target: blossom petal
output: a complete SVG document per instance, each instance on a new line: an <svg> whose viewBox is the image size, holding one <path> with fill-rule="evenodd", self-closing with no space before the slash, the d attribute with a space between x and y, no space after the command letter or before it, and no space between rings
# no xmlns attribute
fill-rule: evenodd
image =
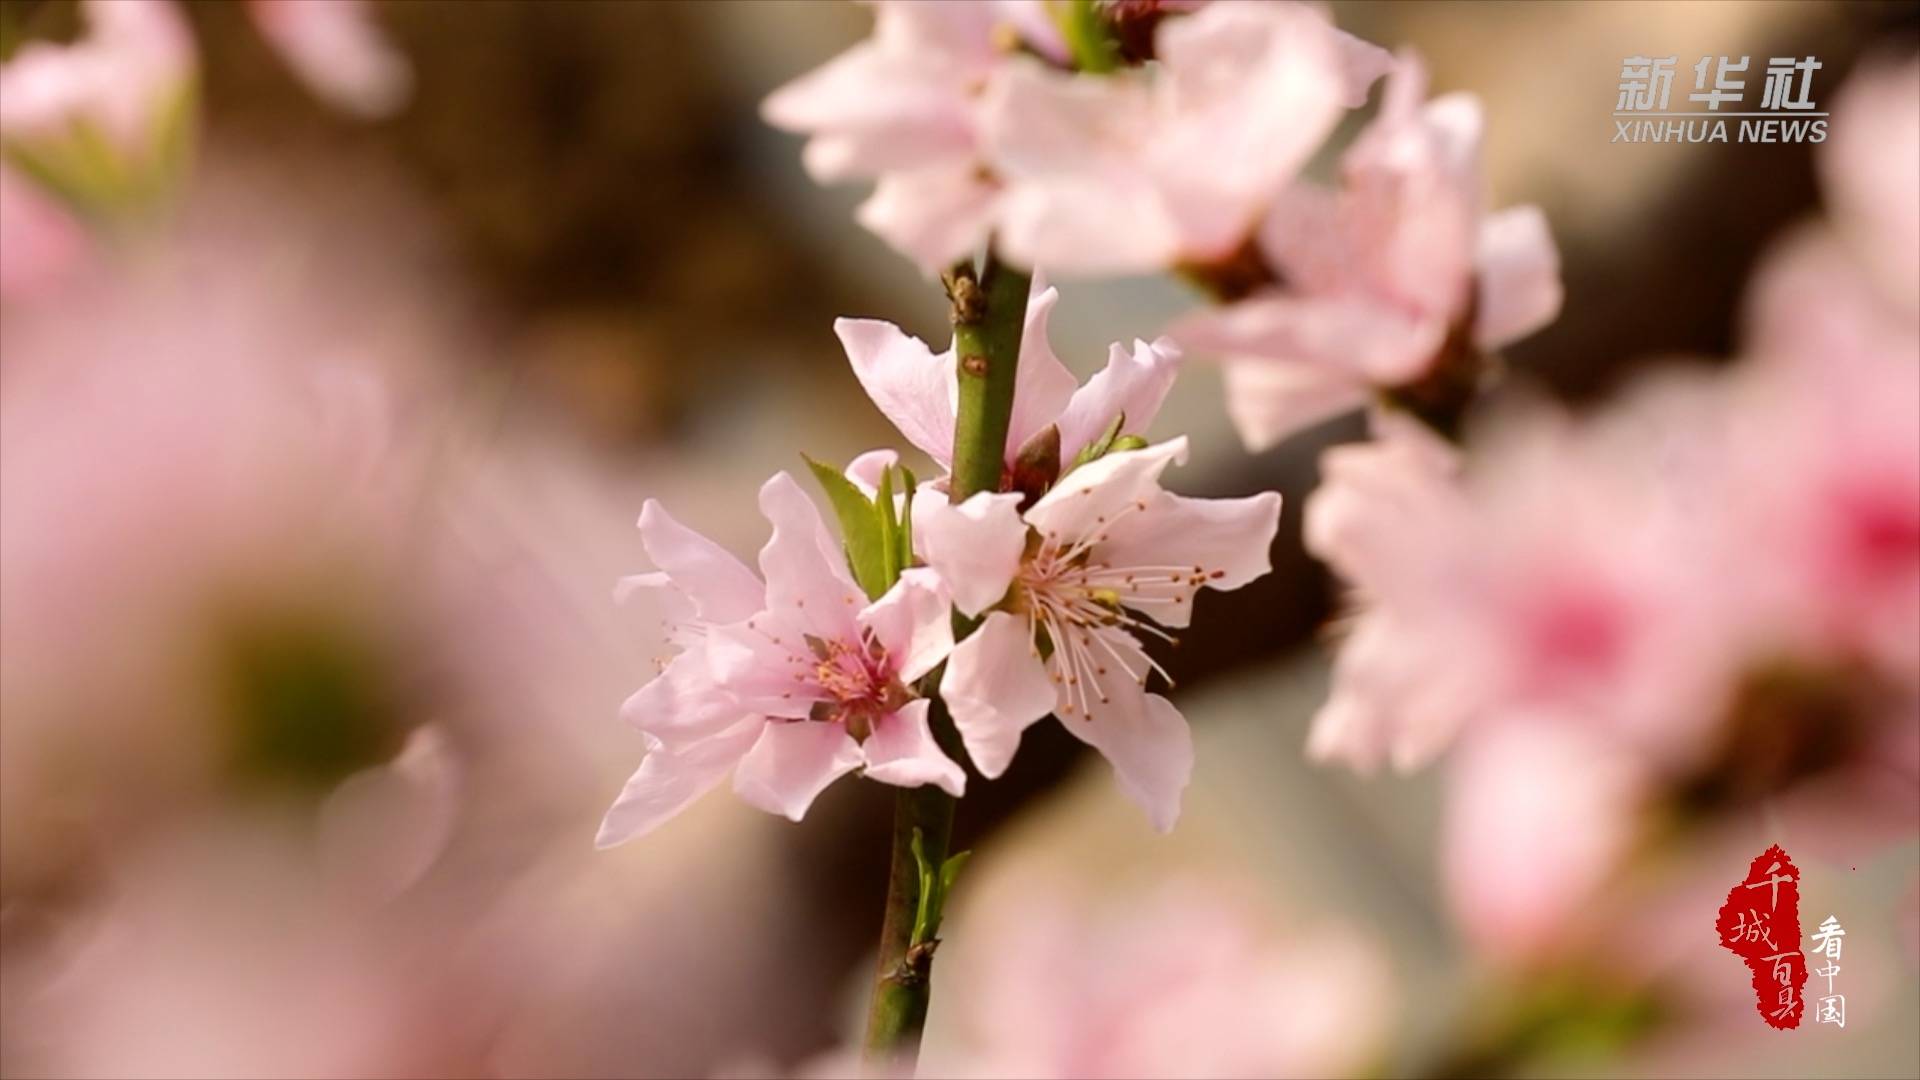
<svg viewBox="0 0 1920 1080"><path fill-rule="evenodd" d="M1248 451L1256 452L1270 448L1290 436L1327 419L1360 407L1367 402L1367 387L1349 376L1309 365L1259 359L1231 360L1223 370L1228 414Z"/></svg>
<svg viewBox="0 0 1920 1080"><path fill-rule="evenodd" d="M1410 772L1428 763L1444 749L1485 702L1484 681L1459 666L1436 662L1425 637L1410 633L1383 611L1368 611L1355 620L1335 659L1332 686L1327 700L1312 720L1307 747L1309 756L1318 761L1339 761L1365 773L1375 770L1384 761L1400 772Z"/></svg>
<svg viewBox="0 0 1920 1080"><path fill-rule="evenodd" d="M419 880L434 863L453 833L459 808L460 767L442 727L429 723L411 732L400 754L390 763L356 773L339 784L322 805L317 826L319 853L331 877L344 881L356 895L379 903L395 897Z"/></svg>
<svg viewBox="0 0 1920 1080"><path fill-rule="evenodd" d="M1046 287L1036 271L1027 305L1016 376L1016 385L1004 458L1009 464L1026 441L1058 419L1077 390L1078 381L1055 355L1048 339L1050 314L1058 299L1058 289Z"/></svg>
<svg viewBox="0 0 1920 1080"><path fill-rule="evenodd" d="M254 0L247 6L260 33L298 77L317 96L334 107L366 117L386 116L405 102L412 86L412 71L406 59L385 37L364 0Z"/></svg>
<svg viewBox="0 0 1920 1080"><path fill-rule="evenodd" d="M890 449L876 449L860 454L850 461L844 471L845 475L870 498L876 494L885 470L899 463L899 453Z"/></svg>
<svg viewBox="0 0 1920 1080"><path fill-rule="evenodd" d="M1120 273L1158 270L1178 256L1180 236L1150 175L1141 167L1139 146L1115 133L1137 132L1145 139L1153 128L1152 105L1143 82L1129 77L1091 80L1049 71L1035 64L1016 63L989 85L983 102L985 153L1008 180L995 238L1015 261L1070 273Z"/></svg>
<svg viewBox="0 0 1920 1080"><path fill-rule="evenodd" d="M1112 453L1072 470L1025 513L1026 521L1056 543L1094 536L1123 511L1158 491L1159 476L1170 463L1185 463L1188 442L1183 436L1141 449Z"/></svg>
<svg viewBox="0 0 1920 1080"><path fill-rule="evenodd" d="M1332 33L1344 77L1342 104L1347 108L1356 109L1365 105L1372 84L1393 69L1393 57L1391 52L1344 31L1334 29Z"/></svg>
<svg viewBox="0 0 1920 1080"><path fill-rule="evenodd" d="M739 720L748 711L739 705L734 696L720 688L712 675L705 650L698 648L675 657L657 676L638 689L621 705L620 716L639 730L667 745L678 746L709 737Z"/></svg>
<svg viewBox="0 0 1920 1080"><path fill-rule="evenodd" d="M1448 325L1445 316L1419 316L1366 295L1301 296L1266 294L1245 302L1183 319L1171 333L1183 346L1197 351L1245 357L1261 357L1321 367L1329 372L1377 386L1389 386L1407 382L1423 374L1442 345Z"/></svg>
<svg viewBox="0 0 1920 1080"><path fill-rule="evenodd" d="M769 610L788 613L811 633L830 640L850 640L855 637L854 614L867 602L864 594L850 578L841 547L829 533L814 503L784 470L771 477L761 488L759 503L762 511L774 528L759 557L766 580L766 605Z"/></svg>
<svg viewBox="0 0 1920 1080"><path fill-rule="evenodd" d="M1021 496L1017 493L976 493L955 508L944 493L924 488L914 495L913 514L914 538L918 553L947 585L956 607L967 616L975 615L1001 601L1018 571L1028 530L1017 511Z"/></svg>
<svg viewBox="0 0 1920 1080"><path fill-rule="evenodd" d="M820 792L841 776L859 767L864 759L860 746L839 724L797 721L768 723L735 769L734 790L744 801L760 809L799 821Z"/></svg>
<svg viewBox="0 0 1920 1080"><path fill-rule="evenodd" d="M646 500L638 525L648 558L672 579L674 586L691 599L702 621L714 623L736 622L752 615L764 605L766 594L763 585L747 566L722 547L676 520L655 500Z"/></svg>
<svg viewBox="0 0 1920 1080"><path fill-rule="evenodd" d="M656 744L647 754L604 817L595 841L596 847L606 849L652 831L718 784L752 747L767 724L757 717L741 722L709 738L675 750Z"/></svg>
<svg viewBox="0 0 1920 1080"><path fill-rule="evenodd" d="M1391 78L1380 115L1343 160L1353 243L1374 289L1423 314L1449 322L1468 300L1483 199L1479 161L1483 122L1480 104L1469 94L1451 94L1420 104L1426 78L1417 61L1407 56Z"/></svg>
<svg viewBox="0 0 1920 1080"><path fill-rule="evenodd" d="M1528 205L1510 208L1487 216L1481 224L1478 255L1478 300L1474 334L1476 342L1485 348L1496 348L1529 335L1554 319L1563 301L1558 252L1543 213L1537 206Z"/></svg>
<svg viewBox="0 0 1920 1080"><path fill-rule="evenodd" d="M956 165L883 173L872 193L855 211L856 220L918 265L930 275L973 252L984 241L1000 205L1001 187L983 176L970 161Z"/></svg>
<svg viewBox="0 0 1920 1080"><path fill-rule="evenodd" d="M1180 254L1180 234L1177 224L1167 212L1159 192L1142 176L1114 178L1098 177L1056 179L1043 184L1011 185L1001 198L996 239L1013 261L1029 266L1043 265L1063 274L1087 276L1153 272L1170 265ZM1116 220L1127 222L1126 228L1114 228Z"/></svg>
<svg viewBox="0 0 1920 1080"><path fill-rule="evenodd" d="M872 779L902 787L913 787L934 784L956 798L964 795L965 773L937 744L930 729L928 715L931 703L928 699L917 699L877 721L871 734L862 746L866 761L865 775Z"/></svg>
<svg viewBox="0 0 1920 1080"><path fill-rule="evenodd" d="M1111 346L1108 365L1075 392L1058 419L1063 461L1071 461L1084 447L1103 434L1116 417L1126 417L1119 434L1141 434L1151 425L1175 379L1182 354L1171 338L1161 337L1150 343L1136 339L1131 352L1117 342Z"/></svg>
<svg viewBox="0 0 1920 1080"><path fill-rule="evenodd" d="M1354 271L1339 193L1331 188L1299 182L1284 190L1271 204L1262 222L1256 240L1260 252L1285 283L1288 291L1312 295L1338 291L1351 285Z"/></svg>
<svg viewBox="0 0 1920 1080"><path fill-rule="evenodd" d="M1126 668L1144 673L1148 667L1144 653L1132 638L1118 631L1106 634L1106 641L1124 660L1081 673L1091 684L1078 692L1064 685L1059 688L1059 719L1068 732L1100 751L1110 761L1123 794L1145 810L1157 831L1169 832L1178 817L1182 793L1189 782L1194 758L1190 730L1182 714L1163 696L1147 692Z"/></svg>
<svg viewBox="0 0 1920 1080"><path fill-rule="evenodd" d="M941 693L975 767L989 780L1003 774L1016 751L1023 730L1052 711L1057 696L1035 648L1027 619L1004 612L994 612L971 634L954 647L941 683Z"/></svg>
<svg viewBox="0 0 1920 1080"><path fill-rule="evenodd" d="M1118 134L1145 138L1153 126L1152 106L1146 81L1125 74L1112 79L1087 79L1024 61L1009 65L985 90L982 125L987 157L1003 172L1018 180L1085 176L1090 165L1119 166L1136 163Z"/></svg>
<svg viewBox="0 0 1920 1080"><path fill-rule="evenodd" d="M940 576L928 568L907 569L887 593L858 613L857 620L887 652L897 676L902 682L911 682L926 674L946 658L953 648L951 601Z"/></svg>
<svg viewBox="0 0 1920 1080"><path fill-rule="evenodd" d="M1910 332L1916 299L1920 294L1920 169L1920 67L1920 61L1894 50L1866 58L1849 77L1835 105L1830 147L1815 159L1835 229L1847 239L1849 249L1885 297L1899 306ZM1795 298L1794 309L1808 306L1803 298Z"/></svg>
<svg viewBox="0 0 1920 1080"><path fill-rule="evenodd" d="M841 318L833 324L858 380L876 405L908 441L943 465L951 461L957 391L953 357L950 353L935 356L925 344L885 321Z"/></svg>
<svg viewBox="0 0 1920 1080"><path fill-rule="evenodd" d="M771 716L797 719L807 717L813 704L827 695L812 679L816 664L805 638L811 631L790 613L767 611L746 622L711 628L700 651L715 683L739 709Z"/></svg>
<svg viewBox="0 0 1920 1080"><path fill-rule="evenodd" d="M1534 717L1492 737L1478 739L1464 749L1453 768L1442 816L1442 874L1446 895L1469 939L1490 959L1505 965L1537 960L1564 940L1564 931L1589 910L1589 901L1611 879L1635 840L1632 825L1648 794L1643 762L1612 747L1581 726Z"/></svg>
<svg viewBox="0 0 1920 1080"><path fill-rule="evenodd" d="M922 167L937 161L963 159L972 149L973 138L963 96L944 76L917 57L868 41L855 45L827 63L775 90L762 104L762 115L774 128L816 135L803 159L811 176L822 182L878 175L889 170Z"/></svg>
<svg viewBox="0 0 1920 1080"><path fill-rule="evenodd" d="M674 590L672 578L664 572L654 571L621 576L616 582L613 592L613 599L616 604L623 604L638 591L651 589Z"/></svg>
<svg viewBox="0 0 1920 1080"><path fill-rule="evenodd" d="M1271 491L1244 498L1190 498L1162 491L1148 500L1148 509L1116 519L1093 558L1110 566L1165 566L1192 567L1191 575L1182 570L1175 582L1122 596L1124 604L1169 627L1184 627L1190 622L1194 595L1202 586L1224 591L1239 588L1271 571L1270 550L1278 528L1282 497Z"/></svg>
<svg viewBox="0 0 1920 1080"><path fill-rule="evenodd" d="M1317 150L1343 114L1342 100L1349 96L1343 53L1327 15L1307 5L1213 4L1188 17L1164 22L1157 36L1159 128L1151 132L1142 150L1179 224L1181 255L1204 260L1227 255L1248 237L1264 210Z"/></svg>
<svg viewBox="0 0 1920 1080"><path fill-rule="evenodd" d="M1409 566L1426 566L1443 547L1440 537L1453 537L1464 525L1465 511L1455 479L1459 466L1457 451L1420 422L1382 416L1376 419L1374 440L1331 448L1320 457L1320 484L1306 499L1302 534L1307 549L1351 582L1360 585L1371 595L1402 595L1395 579L1406 580Z"/></svg>

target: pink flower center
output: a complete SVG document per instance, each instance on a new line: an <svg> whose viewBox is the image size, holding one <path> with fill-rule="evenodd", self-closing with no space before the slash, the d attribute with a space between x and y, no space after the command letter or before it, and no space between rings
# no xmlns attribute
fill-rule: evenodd
<svg viewBox="0 0 1920 1080"><path fill-rule="evenodd" d="M898 681L892 662L880 645L869 637L861 644L810 638L807 642L815 661L811 680L826 696L813 707L811 720L842 723L854 738L864 741L880 717L897 711L913 697Z"/></svg>
<svg viewBox="0 0 1920 1080"><path fill-rule="evenodd" d="M1835 517L1840 535L1836 560L1840 575L1850 581L1879 582L1910 573L1920 562L1920 501L1914 498L1910 480L1881 484L1859 484L1842 488L1835 496Z"/></svg>
<svg viewBox="0 0 1920 1080"><path fill-rule="evenodd" d="M1597 589L1569 585L1555 595L1538 598L1524 615L1527 653L1532 663L1534 681L1544 687L1560 684L1562 680L1600 677L1616 668L1624 659L1628 644L1629 619L1617 598Z"/></svg>
<svg viewBox="0 0 1920 1080"><path fill-rule="evenodd" d="M852 703L876 697L880 690L892 678L883 657L874 655L875 650L858 649L843 641L826 642L823 649L815 649L819 657L814 674L816 684L829 695L841 703Z"/></svg>

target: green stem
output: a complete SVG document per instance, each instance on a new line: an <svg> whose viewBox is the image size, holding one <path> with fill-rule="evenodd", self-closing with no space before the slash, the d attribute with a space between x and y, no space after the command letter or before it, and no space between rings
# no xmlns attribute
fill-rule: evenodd
<svg viewBox="0 0 1920 1080"><path fill-rule="evenodd" d="M922 854L932 866L942 865L947 857L956 801L936 786L901 789L896 795L891 861L878 967L865 1041L867 1059L910 1070L917 1055L929 1004L932 957L936 941L914 944L911 938L919 901L919 866L911 850L916 830L922 839ZM936 700L933 718L952 729L943 707Z"/></svg>
<svg viewBox="0 0 1920 1080"><path fill-rule="evenodd" d="M957 502L977 492L998 490L1001 481L1030 281L1030 276L999 263L989 251L984 267L976 277L970 262L954 269L946 278L952 304L959 389L949 496ZM932 868L937 881L950 847L955 800L933 785L902 789L896 797L890 869L875 984L864 1047L867 1059L910 1072L916 1060L929 1002L932 961L938 937L914 940L915 917L919 906L921 862ZM930 720L937 741L956 761L965 759L943 701L933 696ZM921 840L920 858L912 850L916 832Z"/></svg>
<svg viewBox="0 0 1920 1080"><path fill-rule="evenodd" d="M985 267L977 279L967 270L957 270L947 276L953 300L954 341L958 368L958 402L950 487L952 500L958 502L980 492L998 491L1001 483L1031 276L999 263L989 251Z"/></svg>

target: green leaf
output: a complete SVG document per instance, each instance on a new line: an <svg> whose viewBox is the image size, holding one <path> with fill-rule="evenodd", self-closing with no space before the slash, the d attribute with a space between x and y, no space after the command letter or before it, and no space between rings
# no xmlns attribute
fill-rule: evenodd
<svg viewBox="0 0 1920 1080"><path fill-rule="evenodd" d="M1109 453L1115 453L1133 451L1146 448L1149 444L1144 437L1137 435L1124 435L1114 440L1109 448Z"/></svg>
<svg viewBox="0 0 1920 1080"><path fill-rule="evenodd" d="M1077 466L1104 456L1111 448L1125 421L1125 412L1118 413L1100 436L1091 442L1078 453L1073 464Z"/></svg>
<svg viewBox="0 0 1920 1080"><path fill-rule="evenodd" d="M925 856L921 829L916 827L913 832L910 848L915 859L918 885L916 913L910 941L911 945L918 945L931 938L937 930L938 900L938 881Z"/></svg>
<svg viewBox="0 0 1920 1080"><path fill-rule="evenodd" d="M911 939L911 944L918 945L936 937L943 919L945 901L960 872L970 857L970 851L962 851L947 858L936 874L925 855L921 831L916 827L910 846L915 859L919 890Z"/></svg>
<svg viewBox="0 0 1920 1080"><path fill-rule="evenodd" d="M893 468L889 466L883 469L874 501L880 525L880 543L883 589L890 588L898 579L903 568L900 562L898 538L899 527L893 497Z"/></svg>
<svg viewBox="0 0 1920 1080"><path fill-rule="evenodd" d="M917 484L914 474L904 466L899 466L902 477L901 487L905 497L902 504L900 517L898 566L903 570L913 565L911 505Z"/></svg>
<svg viewBox="0 0 1920 1080"><path fill-rule="evenodd" d="M970 849L956 853L948 858L941 872L942 898L943 904L945 894L951 891L961 871L971 855Z"/></svg>
<svg viewBox="0 0 1920 1080"><path fill-rule="evenodd" d="M874 503L838 469L802 455L828 497L840 524L849 566L857 582L872 600L879 598L891 584L886 578L886 562L881 517Z"/></svg>

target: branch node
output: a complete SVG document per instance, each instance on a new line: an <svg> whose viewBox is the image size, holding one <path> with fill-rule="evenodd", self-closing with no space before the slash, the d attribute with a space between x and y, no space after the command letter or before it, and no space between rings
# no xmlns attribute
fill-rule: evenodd
<svg viewBox="0 0 1920 1080"><path fill-rule="evenodd" d="M951 307L950 317L954 326L970 326L979 324L986 316L986 295L970 262L964 261L943 273L942 278Z"/></svg>

